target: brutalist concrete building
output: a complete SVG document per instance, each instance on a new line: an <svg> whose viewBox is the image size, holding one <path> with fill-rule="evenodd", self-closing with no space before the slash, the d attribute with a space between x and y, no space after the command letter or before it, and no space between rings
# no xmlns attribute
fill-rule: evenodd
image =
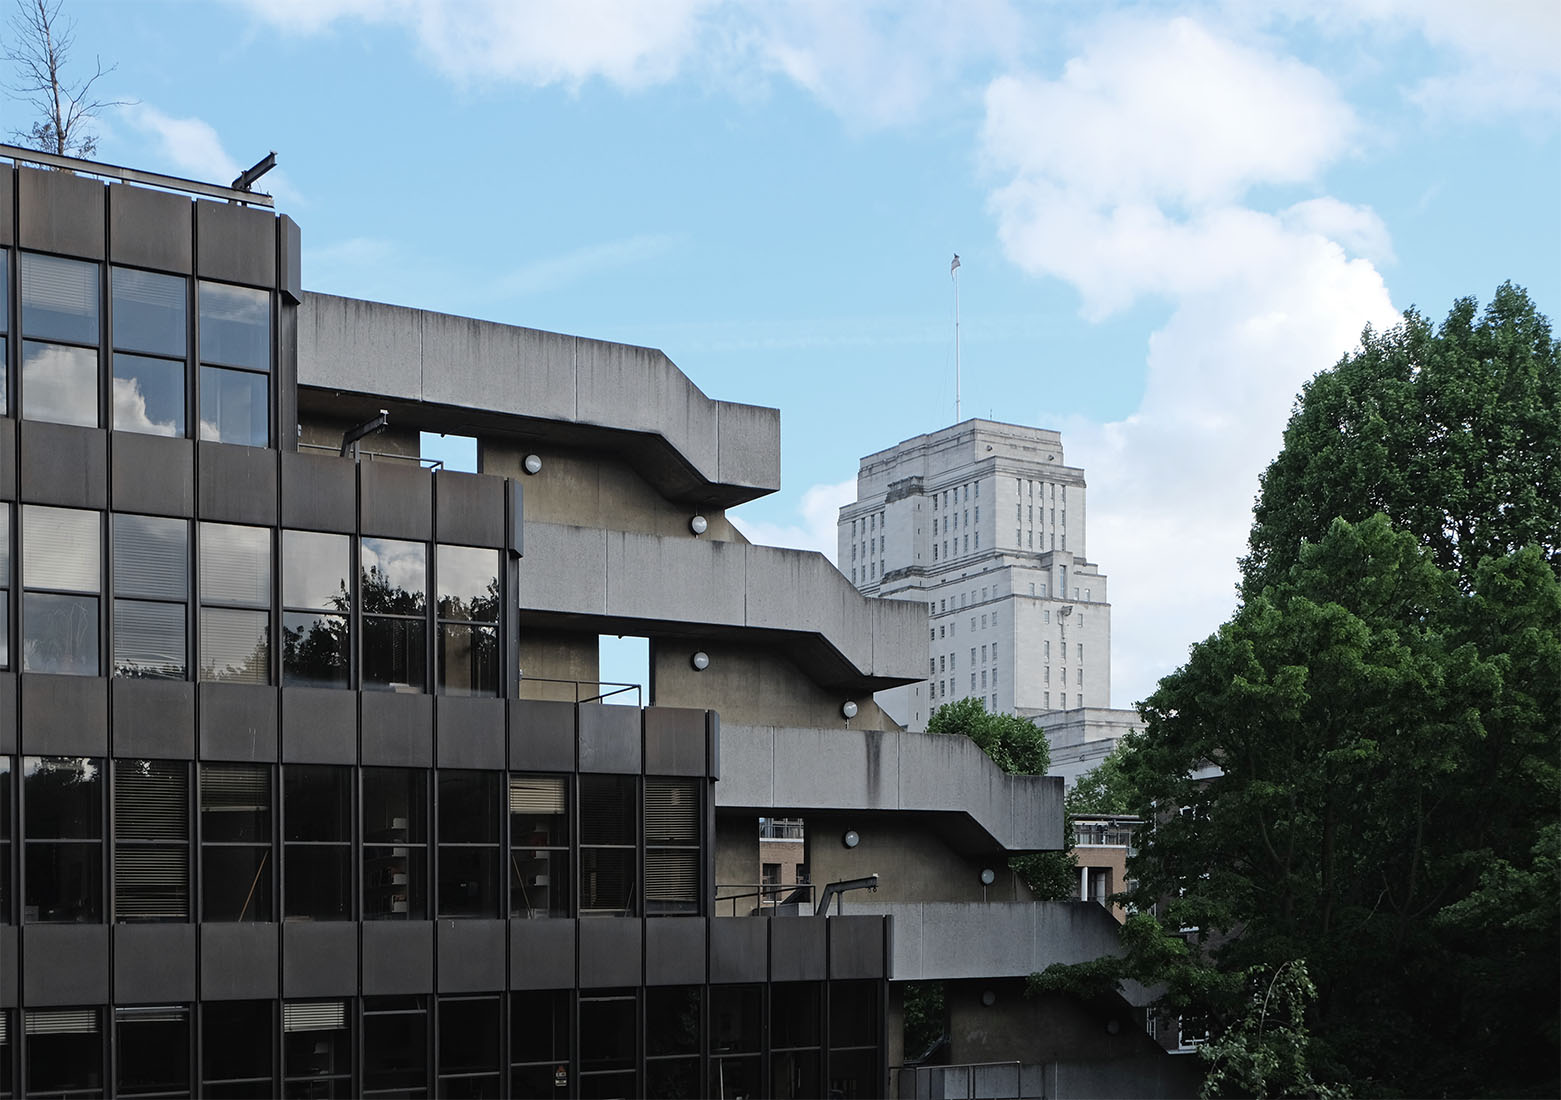
<svg viewBox="0 0 1561 1100"><path fill-rule="evenodd" d="M1039 912L1017 895L1005 855L1061 845L1060 780L1008 778L962 741L901 732L872 702L873 692L923 679L925 605L865 598L821 555L748 545L724 510L779 487L778 412L708 399L661 352L303 292L298 227L259 195L0 147L0 391L0 1096L882 1096L900 1056L894 975L1018 978L1048 961L1109 948L1099 907ZM621 705L596 668L601 634L650 638L651 705ZM762 883L759 818L805 817L811 883ZM417 453L423 430L475 437L481 473L447 472ZM817 917L825 885L879 872L875 910L855 891Z"/></svg>

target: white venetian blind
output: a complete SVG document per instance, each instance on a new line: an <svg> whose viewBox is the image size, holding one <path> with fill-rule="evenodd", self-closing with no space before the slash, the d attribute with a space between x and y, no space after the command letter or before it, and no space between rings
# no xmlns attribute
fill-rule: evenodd
<svg viewBox="0 0 1561 1100"><path fill-rule="evenodd" d="M283 1007L284 1032L317 1031L343 1029L346 1025L346 1007L343 1001L301 1002L285 1003Z"/></svg>
<svg viewBox="0 0 1561 1100"><path fill-rule="evenodd" d="M509 783L509 809L512 814L562 814L566 812L566 790L564 777L542 776L512 777Z"/></svg>

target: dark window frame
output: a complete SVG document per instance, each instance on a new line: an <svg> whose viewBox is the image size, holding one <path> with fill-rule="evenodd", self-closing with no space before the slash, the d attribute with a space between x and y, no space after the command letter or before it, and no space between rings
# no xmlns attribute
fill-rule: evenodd
<svg viewBox="0 0 1561 1100"><path fill-rule="evenodd" d="M110 777L112 851L113 915L114 923L187 923L193 919L192 888L195 877L192 867L191 765L189 761L114 757ZM147 912L128 915L122 910L137 897L129 880L132 868L139 863L138 875L148 884L161 879L164 890L164 912ZM160 813L169 816L183 809L178 835L135 835L127 832L132 818ZM151 783L142 788L138 800L130 801L135 784L127 780L137 766L154 781L160 772L164 778L174 778L182 790L169 790L157 799L164 805L147 807L154 794ZM148 857L161 852L180 856L177 860L168 859L162 868L136 857ZM182 870L182 882L162 877ZM173 909L177 895L182 894L182 912ZM140 907L152 904L143 900Z"/></svg>

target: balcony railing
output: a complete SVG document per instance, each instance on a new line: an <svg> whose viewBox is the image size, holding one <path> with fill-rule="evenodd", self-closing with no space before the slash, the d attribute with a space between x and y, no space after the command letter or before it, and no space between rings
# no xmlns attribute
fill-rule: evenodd
<svg viewBox="0 0 1561 1100"><path fill-rule="evenodd" d="M798 841L805 839L805 826L803 820L790 818L772 819L761 819L759 830L760 839Z"/></svg>

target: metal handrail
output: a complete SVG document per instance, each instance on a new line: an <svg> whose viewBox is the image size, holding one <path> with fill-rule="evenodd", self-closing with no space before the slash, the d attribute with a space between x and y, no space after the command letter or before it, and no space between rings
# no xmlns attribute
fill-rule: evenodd
<svg viewBox="0 0 1561 1100"><path fill-rule="evenodd" d="M806 903L811 907L814 887L812 883L758 883L755 889L745 889L756 884L748 883L737 883L717 884L715 901L718 906L723 902L732 901L732 916L738 916L736 902L745 899L756 898L760 901L756 909L761 914L767 909L773 910L781 905ZM724 895L719 891L744 887L744 892Z"/></svg>
<svg viewBox="0 0 1561 1100"><path fill-rule="evenodd" d="M636 684L598 681L582 681L569 679L527 676L522 669L520 676L522 682L563 684L572 685L575 689L575 700L576 704L598 702L616 695L633 690L636 696L636 706L643 706L642 685ZM583 698L579 696L580 689L588 684L598 689L610 687L614 690Z"/></svg>
<svg viewBox="0 0 1561 1100"><path fill-rule="evenodd" d="M14 162L35 164L81 174L163 188L240 204L274 208L274 198L266 194L104 163L0 143L0 157Z"/></svg>
<svg viewBox="0 0 1561 1100"><path fill-rule="evenodd" d="M444 466L443 460L386 452L359 450L358 455L369 459L380 458L391 460L418 463L420 467L432 470L441 470ZM299 450L320 451L339 456L339 447L312 443L298 442Z"/></svg>

